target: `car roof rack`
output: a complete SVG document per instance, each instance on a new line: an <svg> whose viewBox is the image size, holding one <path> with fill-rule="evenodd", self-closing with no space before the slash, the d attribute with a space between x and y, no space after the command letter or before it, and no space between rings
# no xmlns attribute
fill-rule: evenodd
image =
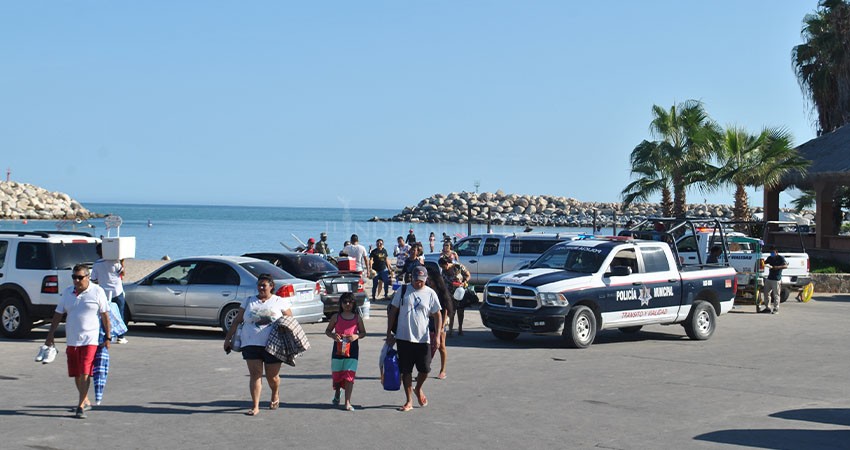
<svg viewBox="0 0 850 450"><path fill-rule="evenodd" d="M25 231L1 230L0 235L15 235L20 237L29 236L35 236L45 238L52 236L63 235L67 235L89 237L94 237L89 233L85 232L63 231L42 231L38 230L34 231Z"/></svg>

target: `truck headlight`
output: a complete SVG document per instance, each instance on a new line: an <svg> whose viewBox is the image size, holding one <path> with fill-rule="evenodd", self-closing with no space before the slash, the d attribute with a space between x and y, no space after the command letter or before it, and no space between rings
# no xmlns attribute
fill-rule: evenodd
<svg viewBox="0 0 850 450"><path fill-rule="evenodd" d="M541 292L537 294L538 300L542 306L568 306L568 301L563 294L559 293L545 292Z"/></svg>

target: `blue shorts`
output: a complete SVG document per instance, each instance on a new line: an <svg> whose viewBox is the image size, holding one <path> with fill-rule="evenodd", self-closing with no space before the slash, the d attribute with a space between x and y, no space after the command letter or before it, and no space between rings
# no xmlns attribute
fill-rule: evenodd
<svg viewBox="0 0 850 450"><path fill-rule="evenodd" d="M282 360L279 359L267 352L263 346L247 346L242 348L242 354L243 360L261 360L267 364L271 364L282 363Z"/></svg>

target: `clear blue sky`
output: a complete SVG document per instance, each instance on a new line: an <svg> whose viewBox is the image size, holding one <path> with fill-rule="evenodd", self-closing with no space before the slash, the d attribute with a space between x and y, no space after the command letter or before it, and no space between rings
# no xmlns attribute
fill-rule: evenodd
<svg viewBox="0 0 850 450"><path fill-rule="evenodd" d="M649 138L650 107L698 98L720 125L739 124L756 133L763 125L788 127L798 145L814 137L813 119L793 74L790 49L799 43L803 15L815 10L817 0L611 1L338 1L316 2L252 1L151 1L133 2L87 1L0 1L0 169L12 168L12 179L64 192L84 202L102 202L401 208L435 193L471 190L478 179L481 191L561 195L588 201L617 201L629 178L628 154L641 140ZM710 195L691 192L689 202L732 203L732 189ZM761 206L760 190L750 203Z"/></svg>

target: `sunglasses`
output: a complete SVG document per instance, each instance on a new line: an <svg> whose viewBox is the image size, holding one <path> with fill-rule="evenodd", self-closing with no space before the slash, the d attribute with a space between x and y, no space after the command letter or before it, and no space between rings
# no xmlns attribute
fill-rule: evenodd
<svg viewBox="0 0 850 450"><path fill-rule="evenodd" d="M72 275L72 279L76 281L81 281L89 275L81 275L83 276L77 275Z"/></svg>
<svg viewBox="0 0 850 450"><path fill-rule="evenodd" d="M354 303L351 301L344 301L340 303L343 305L351 305Z"/></svg>

